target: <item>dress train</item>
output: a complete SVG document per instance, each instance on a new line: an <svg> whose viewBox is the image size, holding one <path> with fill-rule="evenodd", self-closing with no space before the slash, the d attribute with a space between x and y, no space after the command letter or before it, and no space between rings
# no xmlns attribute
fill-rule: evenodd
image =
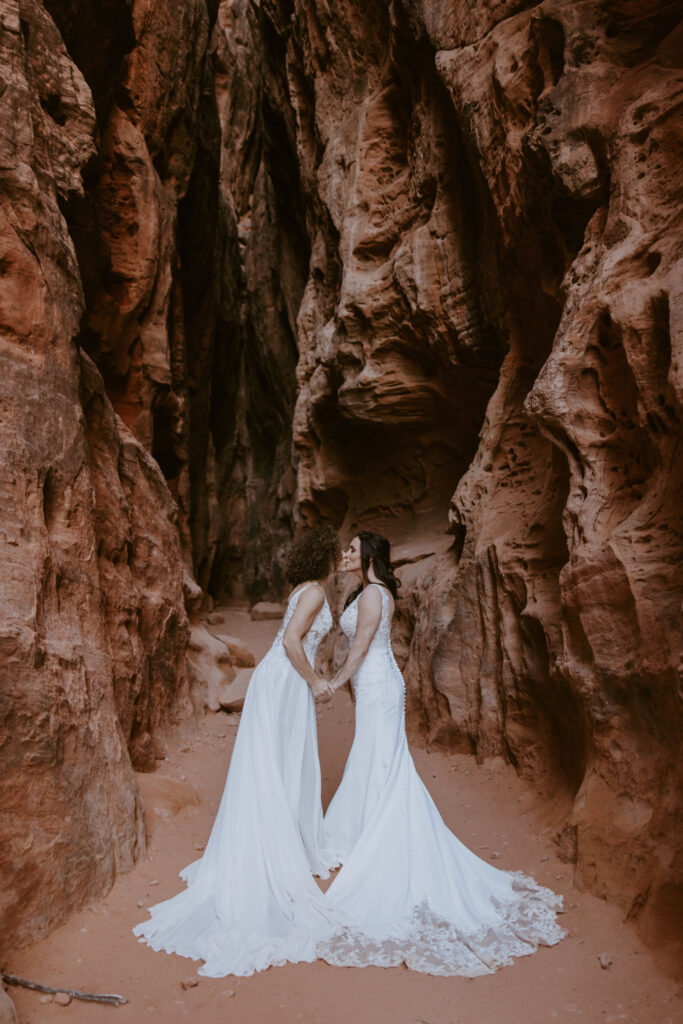
<svg viewBox="0 0 683 1024"><path fill-rule="evenodd" d="M344 864L326 894L340 920L333 933L319 942L318 954L330 963L345 966L392 966L404 963L412 969L430 974L474 976L491 973L514 958L534 952L539 946L556 944L566 934L555 920L563 899L521 872L500 871L476 856L448 829L416 771L407 743L404 722L405 686L390 646L391 615L388 592L382 586L382 618L367 654L353 681L356 703L356 733L342 781L325 817L325 843ZM353 602L342 615L341 626L351 640L355 634L358 602Z"/></svg>
<svg viewBox="0 0 683 1024"><path fill-rule="evenodd" d="M270 649L253 674L245 701L224 791L205 853L180 873L188 887L174 897L150 908L151 919L136 926L133 932L154 949L206 961L198 972L204 976L247 975L278 963L316 960L318 942L332 930L330 907L311 874L327 877L336 860L324 848L315 708L311 689L290 663L281 641L304 587L293 593L280 631ZM319 641L329 630L332 620L326 600L304 640L304 651L312 664Z"/></svg>

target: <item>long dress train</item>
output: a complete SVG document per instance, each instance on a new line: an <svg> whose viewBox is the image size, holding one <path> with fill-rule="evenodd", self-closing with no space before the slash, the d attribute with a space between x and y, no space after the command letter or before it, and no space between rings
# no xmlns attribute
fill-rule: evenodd
<svg viewBox="0 0 683 1024"><path fill-rule="evenodd" d="M198 973L208 976L247 975L277 963L315 960L317 942L331 930L329 909L311 873L326 877L337 862L324 850L315 706L310 687L289 662L281 640L305 586L291 595L284 621L271 648L256 669L250 682L220 806L203 856L180 872L189 886L174 897L150 908L151 919L136 926L133 932L155 949L206 961ZM318 644L331 628L332 618L326 600L303 641L306 656L313 665Z"/></svg>
<svg viewBox="0 0 683 1024"><path fill-rule="evenodd" d="M364 661L352 681L356 700L356 731L343 778L325 817L325 842L344 866L325 894L341 919L333 935L321 940L317 953L332 964L354 966L392 966L404 962L412 969L432 974L473 976L490 973L516 957L534 952L539 944L554 945L566 934L555 920L563 899L522 873L498 870L471 853L447 828L416 771L407 744L404 722L405 686L390 646L391 615L388 591L382 587L382 618ZM344 611L340 623L350 640L354 639L358 612L356 600Z"/></svg>

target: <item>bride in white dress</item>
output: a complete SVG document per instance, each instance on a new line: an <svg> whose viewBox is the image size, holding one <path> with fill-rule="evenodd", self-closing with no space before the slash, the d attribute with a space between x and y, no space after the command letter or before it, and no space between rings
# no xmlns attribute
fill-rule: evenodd
<svg viewBox="0 0 683 1024"><path fill-rule="evenodd" d="M312 874L325 878L338 862L325 847L322 825L321 788L314 700L329 685L315 674L313 667L318 644L331 628L332 618L320 581L336 568L340 543L331 529L310 530L294 543L289 556L287 577L294 584L283 623L269 651L252 674L221 802L204 855L180 873L189 886L175 897L150 908L151 919L134 927L135 934L155 949L206 961L198 973L208 976L247 975L277 963L316 960L316 945L331 929L329 907Z"/></svg>
<svg viewBox="0 0 683 1024"><path fill-rule="evenodd" d="M431 974L473 976L491 973L515 957L534 952L540 944L553 945L567 933L555 921L563 899L520 872L499 871L468 850L445 825L417 773L407 745L404 723L405 691L403 678L392 654L390 637L397 583L391 568L389 541L376 534L360 532L344 556L343 569L362 573L363 583L349 601L339 623L351 642L348 656L329 686L333 691L351 679L355 696L356 731L343 778L325 817L325 844L344 866L325 894L339 920L334 933L319 944L317 953L331 964L354 966L406 964L409 968Z"/></svg>

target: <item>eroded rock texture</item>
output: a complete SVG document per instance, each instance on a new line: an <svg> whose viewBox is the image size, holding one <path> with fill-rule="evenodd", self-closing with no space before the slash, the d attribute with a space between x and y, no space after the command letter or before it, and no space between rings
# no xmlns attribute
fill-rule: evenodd
<svg viewBox="0 0 683 1024"><path fill-rule="evenodd" d="M298 317L299 357L294 422L299 508L305 519L331 521L349 533L363 525L386 530L396 543L405 586L397 636L410 690L412 718L436 744L509 758L555 801L562 850L577 865L579 882L615 900L650 927L677 916L683 867L676 859L679 800L681 546L681 188L676 155L681 147L681 34L676 3L433 3L259 3L259 53L281 54L287 66L287 93L269 99L296 111L296 154L311 252L309 273ZM452 546L443 545L448 508Z"/></svg>
<svg viewBox="0 0 683 1024"><path fill-rule="evenodd" d="M224 247L225 225L218 196L217 167L220 139L207 45L216 8L202 0L164 4L110 0L101 15L79 0L48 0L47 4L90 88L97 116L97 152L86 168L84 194L72 197L63 208L78 256L86 301L78 341L100 368L110 400L119 416L158 463L179 506L179 529L187 563L194 557L202 583L212 551L208 527L212 491L211 458L208 425L214 340L220 318L220 265Z"/></svg>
<svg viewBox="0 0 683 1024"><path fill-rule="evenodd" d="M219 6L215 0L179 0L170 4L113 0L95 17L89 4L76 0L46 1L92 91L98 125L97 153L86 169L86 193L70 200L64 211L78 254L86 301L79 342L100 368L115 411L157 461L179 506L179 529L184 556L200 585L218 596L230 594L257 599L282 586L283 545L291 536L295 479L291 469L291 422L295 395L296 319L308 269L309 239L299 220L296 159L287 135L293 135L294 114L282 99L285 68L280 52L270 53L253 38L259 10L250 4ZM280 105L268 102L268 88L280 94ZM257 557L250 540L261 538Z"/></svg>
<svg viewBox="0 0 683 1024"><path fill-rule="evenodd" d="M38 2L0 3L2 102L0 194L0 409L0 518L2 625L0 632L1 713L0 724L2 866L0 943L4 949L37 936L90 896L109 887L116 872L128 868L145 845L141 804L133 769L149 770L154 764L153 732L164 715L188 703L185 652L189 636L176 506L156 461L116 414L96 364L78 348L82 315L88 309L77 252L64 215L93 201L83 186L83 172L97 160L98 130L90 89L47 11Z"/></svg>
<svg viewBox="0 0 683 1024"><path fill-rule="evenodd" d="M297 316L309 267L310 242L305 223L295 144L295 116L288 99L287 71L282 40L270 30L258 4L240 0L220 4L213 42L216 99L221 128L220 193L229 230L222 275L222 305L227 341L215 349L211 430L216 469L215 514L211 523L216 549L206 584L215 596L229 595L257 600L281 593L286 545L292 535L296 481L292 466L292 421L296 392ZM268 33L271 46L264 45L263 35Z"/></svg>
<svg viewBox="0 0 683 1024"><path fill-rule="evenodd" d="M679 914L683 867L675 858L680 726L681 402L681 33L675 0L430 3L426 0L172 0L105 0L0 0L0 36L3 116L0 131L0 451L3 616L0 651L3 691L0 748L9 873L3 888L4 941L26 942L133 861L144 840L133 768L153 768L156 729L164 716L190 702L210 704L230 655L204 642L198 616L204 595L280 599L285 542L299 519L385 530L394 542L404 584L394 642L409 684L409 723L437 745L511 759L553 802L559 840L581 883L617 901L654 936Z"/></svg>

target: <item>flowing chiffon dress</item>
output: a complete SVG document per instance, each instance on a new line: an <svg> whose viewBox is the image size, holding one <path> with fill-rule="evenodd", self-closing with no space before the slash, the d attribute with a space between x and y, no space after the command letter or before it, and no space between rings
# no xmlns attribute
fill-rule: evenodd
<svg viewBox="0 0 683 1024"><path fill-rule="evenodd" d="M276 963L316 960L316 945L331 929L329 908L312 875L329 876L329 869L338 863L324 848L322 822L321 787L314 700L309 685L291 664L283 648L283 636L302 592L309 584L292 593L282 625L272 645L251 678L220 806L203 856L179 873L189 886L174 897L150 908L151 919L136 926L133 932L155 949L206 961L198 972L206 976L247 975ZM317 647L333 623L326 599L302 643L308 660L313 664Z"/></svg>
<svg viewBox="0 0 683 1024"><path fill-rule="evenodd" d="M319 944L317 953L331 964L351 966L393 966L404 962L409 968L430 974L474 976L491 973L517 956L533 953L539 945L554 945L566 934L555 920L563 899L524 874L498 870L476 856L449 831L417 773L407 745L404 722L405 686L390 645L391 615L389 593L384 587L378 585L382 595L382 618L363 663L352 680L355 696L356 732L342 780L325 817L325 844L344 865L325 894L340 919L336 930ZM339 624L352 642L358 617L357 599L344 611Z"/></svg>

